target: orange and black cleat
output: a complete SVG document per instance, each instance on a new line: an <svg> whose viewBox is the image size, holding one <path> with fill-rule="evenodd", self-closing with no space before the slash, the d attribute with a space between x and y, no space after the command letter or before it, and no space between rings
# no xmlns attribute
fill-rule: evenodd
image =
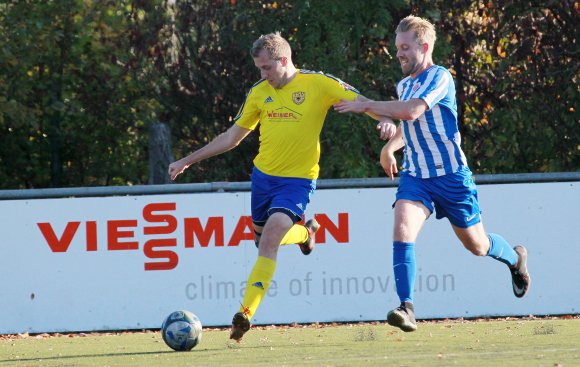
<svg viewBox="0 0 580 367"><path fill-rule="evenodd" d="M241 312L237 312L233 317L232 321L232 325L230 333L230 338L239 342L243 336L250 328L250 322L247 316Z"/></svg>
<svg viewBox="0 0 580 367"><path fill-rule="evenodd" d="M301 250L304 255L309 255L314 248L315 243L314 236L320 227L319 223L314 218L307 221L304 225L308 231L308 236L307 240L299 245Z"/></svg>

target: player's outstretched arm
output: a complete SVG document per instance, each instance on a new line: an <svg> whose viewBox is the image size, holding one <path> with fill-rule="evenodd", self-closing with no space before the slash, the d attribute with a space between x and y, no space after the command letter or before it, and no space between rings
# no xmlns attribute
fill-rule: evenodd
<svg viewBox="0 0 580 367"><path fill-rule="evenodd" d="M340 113L354 112L355 113L370 113L381 116L387 116L394 119L409 120L415 120L420 116L428 109L428 105L423 99L414 98L407 101L364 101L360 100L352 101L348 101L344 100L338 103L333 106L336 111Z"/></svg>
<svg viewBox="0 0 580 367"><path fill-rule="evenodd" d="M371 112L367 112L367 115L374 119L379 121L376 127L382 140L387 140L391 138L395 134L396 130L396 126L391 118L387 116L383 116L375 114ZM354 102L370 102L371 100L359 94Z"/></svg>
<svg viewBox="0 0 580 367"><path fill-rule="evenodd" d="M361 102L369 102L373 101L371 100L366 97L362 95L358 95L355 101L347 101L352 103ZM381 116L372 112L369 111L365 113L370 117L376 120L380 121L383 116Z"/></svg>
<svg viewBox="0 0 580 367"><path fill-rule="evenodd" d="M185 157L170 164L168 169L168 173L171 179L173 180L190 166L203 160L230 150L239 145L239 144L251 131L250 129L246 129L235 124L225 132L219 135L203 147L197 150Z"/></svg>

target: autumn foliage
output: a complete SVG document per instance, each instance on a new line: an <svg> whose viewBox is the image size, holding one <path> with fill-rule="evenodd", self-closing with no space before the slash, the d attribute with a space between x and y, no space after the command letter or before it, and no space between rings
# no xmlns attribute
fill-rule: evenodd
<svg viewBox="0 0 580 367"><path fill-rule="evenodd" d="M395 99L395 83L402 77L393 43L397 20L411 13L431 19L438 29L435 61L451 69L457 84L460 127L465 151L475 173L498 173L576 171L580 167L578 98L579 54L577 23L580 10L579 1L475 1L444 0L434 1L333 1L307 0L285 1L150 0L97 1L93 0L53 1L22 0L0 2L0 189L144 184L148 182L148 126L161 120L171 128L173 156L180 157L205 144L230 126L248 90L259 77L247 50L259 35L278 30L291 42L297 67L328 72L348 82L369 98L386 100ZM321 178L374 177L384 176L377 159L381 146L371 119L356 115L342 116L330 111L322 137ZM179 182L247 181L258 142L254 132L237 149L191 168Z"/></svg>

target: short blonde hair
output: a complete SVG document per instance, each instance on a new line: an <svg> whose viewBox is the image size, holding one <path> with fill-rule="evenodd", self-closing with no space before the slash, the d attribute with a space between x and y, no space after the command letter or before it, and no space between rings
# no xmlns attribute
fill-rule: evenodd
<svg viewBox="0 0 580 367"><path fill-rule="evenodd" d="M411 31L413 31L418 44L428 43L432 48L436 40L436 32L433 24L427 20L422 18L410 15L400 21L396 29L396 33Z"/></svg>
<svg viewBox="0 0 580 367"><path fill-rule="evenodd" d="M271 59L276 60L280 59L283 57L291 58L291 49L289 43L281 36L279 32L277 32L264 35L260 36L253 44L251 49L251 53L252 57L258 57L259 53L263 50L267 50L269 54Z"/></svg>

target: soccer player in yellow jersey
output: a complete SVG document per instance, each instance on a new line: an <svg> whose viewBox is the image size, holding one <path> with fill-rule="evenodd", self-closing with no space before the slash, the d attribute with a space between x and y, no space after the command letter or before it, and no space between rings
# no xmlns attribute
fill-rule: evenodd
<svg viewBox="0 0 580 367"><path fill-rule="evenodd" d="M256 67L260 70L261 78L250 90L233 124L229 129L195 152L169 165L168 173L173 180L191 165L234 148L253 130L260 124L260 149L255 159L251 180L251 205L252 217L258 251L258 258L249 276L243 301L240 310L233 317L230 338L239 341L250 328L250 322L268 289L274 273L279 245L297 244L306 256L313 250L314 242L313 236L320 226L313 218L304 225L298 224L315 189L319 170L320 143L319 136L329 108L342 100L368 100L349 85L327 74L297 69L292 62L290 45L278 32L259 37L254 43L251 52ZM378 125L382 138L389 138L397 131L391 120L384 118Z"/></svg>

